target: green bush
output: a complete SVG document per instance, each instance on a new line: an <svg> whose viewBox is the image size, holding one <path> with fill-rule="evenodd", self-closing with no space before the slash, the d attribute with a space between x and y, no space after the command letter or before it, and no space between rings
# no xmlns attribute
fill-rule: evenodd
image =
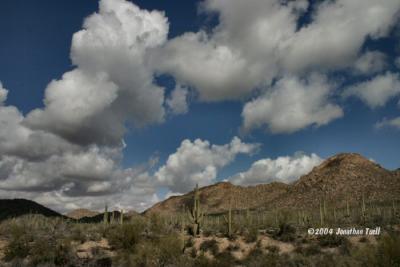
<svg viewBox="0 0 400 267"><path fill-rule="evenodd" d="M29 254L30 247L29 246L29 242L30 242L32 238L30 234L26 230L26 228L17 224L13 224L11 225L10 234L10 240L5 250L5 255L4 259L7 261L11 261L11 260L19 258L22 259L28 256Z"/></svg>
<svg viewBox="0 0 400 267"><path fill-rule="evenodd" d="M248 229L249 230L244 232L244 238L245 242L249 243L256 242L258 237L258 229L255 227L251 227Z"/></svg>
<svg viewBox="0 0 400 267"><path fill-rule="evenodd" d="M31 246L30 253L31 257L30 258L31 263L35 266L46 263L51 264L55 266L73 266L76 259L76 257L73 253L70 241L60 238L46 237L42 237L35 240Z"/></svg>
<svg viewBox="0 0 400 267"><path fill-rule="evenodd" d="M296 228L289 224L284 222L283 222L279 224L279 230L275 233L273 235L274 238L281 241L286 242L290 242L295 240L296 238Z"/></svg>
<svg viewBox="0 0 400 267"><path fill-rule="evenodd" d="M235 266L236 260L229 251L225 251L216 255L215 260L215 264L219 267L228 267Z"/></svg>
<svg viewBox="0 0 400 267"><path fill-rule="evenodd" d="M308 256L320 254L321 252L320 246L316 244L311 244L307 246L299 246L295 249L295 253L296 252L305 256Z"/></svg>
<svg viewBox="0 0 400 267"><path fill-rule="evenodd" d="M129 224L117 225L112 228L111 227L106 235L110 245L114 248L118 250L122 250L133 251L136 245L140 242L144 228L144 225L140 223L127 223Z"/></svg>
<svg viewBox="0 0 400 267"><path fill-rule="evenodd" d="M333 234L331 235L324 235L318 236L318 242L320 246L325 247L337 247L343 244L347 240L345 237Z"/></svg>
<svg viewBox="0 0 400 267"><path fill-rule="evenodd" d="M376 251L377 266L383 266L381 267L392 266L400 266L400 239L399 235L392 234L394 235L386 235L381 238L381 240L379 240L378 245Z"/></svg>

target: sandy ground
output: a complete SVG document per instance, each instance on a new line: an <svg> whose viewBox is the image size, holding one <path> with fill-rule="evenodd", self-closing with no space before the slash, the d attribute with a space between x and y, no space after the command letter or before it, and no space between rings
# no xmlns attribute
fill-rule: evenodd
<svg viewBox="0 0 400 267"><path fill-rule="evenodd" d="M100 253L98 252L100 251L108 256L112 257L114 254L114 252L112 252L107 240L103 238L99 241L90 241L84 242L84 243L77 246L76 251L78 258L83 259L90 259L94 257L96 253Z"/></svg>

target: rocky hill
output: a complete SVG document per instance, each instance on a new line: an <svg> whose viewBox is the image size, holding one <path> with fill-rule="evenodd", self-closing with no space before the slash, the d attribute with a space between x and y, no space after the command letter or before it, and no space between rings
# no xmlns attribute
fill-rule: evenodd
<svg viewBox="0 0 400 267"><path fill-rule="evenodd" d="M74 219L80 219L84 217L93 217L99 214L99 212L93 211L86 209L76 209L66 214L67 217Z"/></svg>
<svg viewBox="0 0 400 267"><path fill-rule="evenodd" d="M342 153L327 159L308 174L301 177L292 184L285 184L276 182L247 187L237 186L224 182L200 188L200 196L204 209L209 213L216 213L226 211L231 200L234 209L247 209L308 208L318 206L320 200L324 199L332 205L339 207L344 206L347 200L352 204L360 203L362 196L368 201L380 202L385 201L400 200L400 171L390 171L358 154L350 153ZM190 192L181 196L175 196L156 204L143 214L160 213L167 213L183 211L190 206L193 194Z"/></svg>
<svg viewBox="0 0 400 267"><path fill-rule="evenodd" d="M28 214L40 214L47 217L62 217L62 215L33 201L24 199L0 199L0 221L10 218L12 218Z"/></svg>

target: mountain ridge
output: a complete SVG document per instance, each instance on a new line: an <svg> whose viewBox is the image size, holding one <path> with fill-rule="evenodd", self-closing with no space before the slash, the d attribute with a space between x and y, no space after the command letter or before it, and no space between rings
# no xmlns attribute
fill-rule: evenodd
<svg viewBox="0 0 400 267"><path fill-rule="evenodd" d="M277 182L252 186L239 186L225 182L221 182L198 189L204 208L210 213L222 212L228 208L230 199L226 190L229 188L234 199L233 209L265 209L288 208L310 208L318 206L320 201L324 199L338 207L344 206L347 201L353 204L359 203L363 195L370 201L386 201L400 198L400 170L390 171L357 153L340 153L325 160L319 165L314 167L308 174L303 175L297 180L289 184ZM175 196L158 203L142 213L142 214L181 212L189 206L192 196L192 191L180 196ZM211 196L217 191L221 191L218 196Z"/></svg>

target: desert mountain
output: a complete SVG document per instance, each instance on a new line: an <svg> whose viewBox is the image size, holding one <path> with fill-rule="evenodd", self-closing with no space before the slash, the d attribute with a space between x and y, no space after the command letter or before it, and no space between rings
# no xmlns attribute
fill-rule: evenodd
<svg viewBox="0 0 400 267"><path fill-rule="evenodd" d="M10 218L16 217L28 214L40 214L47 217L62 217L62 215L33 201L24 199L0 199L0 221Z"/></svg>
<svg viewBox="0 0 400 267"><path fill-rule="evenodd" d="M265 209L288 208L309 208L318 206L320 200L324 199L332 205L339 207L345 205L347 199L352 204L360 203L363 194L367 201L391 201L400 199L400 171L390 171L358 154L350 153L343 153L329 158L310 172L291 184L287 184L276 182L254 186L245 187L233 185L227 182L219 183L205 187L199 189L201 202L207 213L217 213L227 210L230 200L234 209ZM175 196L156 204L143 213L148 214L155 212L160 213L171 213L183 211L189 206L192 200L192 192L179 196Z"/></svg>
<svg viewBox="0 0 400 267"><path fill-rule="evenodd" d="M74 219L80 219L84 217L93 217L99 214L99 212L93 211L86 209L76 209L66 214L67 217Z"/></svg>

